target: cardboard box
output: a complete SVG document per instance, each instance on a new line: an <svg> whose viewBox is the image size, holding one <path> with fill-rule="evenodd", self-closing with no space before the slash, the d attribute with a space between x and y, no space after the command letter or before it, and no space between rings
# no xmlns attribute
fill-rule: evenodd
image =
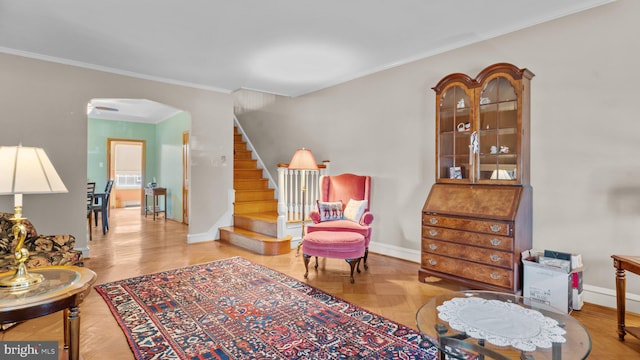
<svg viewBox="0 0 640 360"><path fill-rule="evenodd" d="M537 262L537 258L534 259L529 256L529 260L523 257L524 270L523 297L530 299L531 305L539 304L545 306L549 306L560 312L569 313L573 308L573 273L581 272L582 269L567 270L564 268L544 265Z"/></svg>

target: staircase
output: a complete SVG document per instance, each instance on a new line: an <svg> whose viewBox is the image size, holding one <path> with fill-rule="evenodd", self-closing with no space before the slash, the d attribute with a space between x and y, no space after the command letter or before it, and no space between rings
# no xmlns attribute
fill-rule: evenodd
<svg viewBox="0 0 640 360"><path fill-rule="evenodd" d="M279 239L277 237L277 209L278 203L274 195L274 189L268 188L268 179L264 178L256 160L252 159L252 151L247 146L236 126L234 132L234 188L235 192L234 213L234 226L220 228L220 241L238 246L263 255L275 255L289 253L291 244L291 236Z"/></svg>

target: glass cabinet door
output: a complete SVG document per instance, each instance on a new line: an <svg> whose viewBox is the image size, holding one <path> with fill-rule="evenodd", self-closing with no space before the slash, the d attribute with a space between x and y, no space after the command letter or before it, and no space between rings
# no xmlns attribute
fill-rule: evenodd
<svg viewBox="0 0 640 360"><path fill-rule="evenodd" d="M518 141L518 97L514 87L508 78L502 77L496 77L487 82L479 93L479 123L478 127L479 141L479 153L477 157L478 180L503 181L517 181L519 175L517 170L519 150Z"/></svg>
<svg viewBox="0 0 640 360"><path fill-rule="evenodd" d="M485 68L473 79L463 73L454 73L446 76L432 88L436 93L436 182L495 185L528 185L530 180L530 81L534 74L526 68L520 69L509 63L496 63Z"/></svg>
<svg viewBox="0 0 640 360"><path fill-rule="evenodd" d="M438 125L438 179L446 179L454 181L464 179L469 179L470 173L470 154L469 147L470 135L473 130L472 108L473 104L470 96L466 89L457 85L451 87L443 92L440 99Z"/></svg>

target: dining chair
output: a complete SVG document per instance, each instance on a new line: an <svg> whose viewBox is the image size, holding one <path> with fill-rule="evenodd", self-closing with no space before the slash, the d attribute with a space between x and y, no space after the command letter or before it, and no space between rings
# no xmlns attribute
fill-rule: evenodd
<svg viewBox="0 0 640 360"><path fill-rule="evenodd" d="M101 213L101 219L103 235L107 233L105 232L109 229L108 222L108 216L109 200L110 194L113 186L114 180L109 178L105 187L104 193L94 193L94 200L92 208L96 225L97 227L98 221L98 213Z"/></svg>
<svg viewBox="0 0 640 360"><path fill-rule="evenodd" d="M87 198L86 202L87 218L89 229L89 236L90 242L92 239L92 213L94 200L95 188L95 182L88 182L87 185Z"/></svg>

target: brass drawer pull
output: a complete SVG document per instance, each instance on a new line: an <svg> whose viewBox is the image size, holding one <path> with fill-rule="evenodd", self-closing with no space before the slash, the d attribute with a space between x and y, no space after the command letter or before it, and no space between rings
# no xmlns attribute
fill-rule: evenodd
<svg viewBox="0 0 640 360"><path fill-rule="evenodd" d="M430 231L429 229L429 235L432 236L436 236L438 235L438 231L436 230L431 229Z"/></svg>
<svg viewBox="0 0 640 360"><path fill-rule="evenodd" d="M433 259L429 259L428 262L428 263L433 266L437 265L437 261Z"/></svg>
<svg viewBox="0 0 640 360"><path fill-rule="evenodd" d="M433 217L429 219L429 223L433 225L437 224L438 223L438 219Z"/></svg>
<svg viewBox="0 0 640 360"><path fill-rule="evenodd" d="M499 274L495 273L491 272L493 273L490 273L490 277L495 280L501 279L501 276Z"/></svg>
<svg viewBox="0 0 640 360"><path fill-rule="evenodd" d="M501 240L496 238L494 238L490 240L490 242L493 246L497 246L501 244Z"/></svg>
<svg viewBox="0 0 640 360"><path fill-rule="evenodd" d="M434 250L438 248L438 246L434 244L430 244L428 245L431 250Z"/></svg>
<svg viewBox="0 0 640 360"><path fill-rule="evenodd" d="M490 256L490 260L494 262L497 262L503 259L499 256L494 254Z"/></svg>
<svg viewBox="0 0 640 360"><path fill-rule="evenodd" d="M497 232L501 231L502 227L501 225L495 224L493 225L491 225L490 228L493 232Z"/></svg>

